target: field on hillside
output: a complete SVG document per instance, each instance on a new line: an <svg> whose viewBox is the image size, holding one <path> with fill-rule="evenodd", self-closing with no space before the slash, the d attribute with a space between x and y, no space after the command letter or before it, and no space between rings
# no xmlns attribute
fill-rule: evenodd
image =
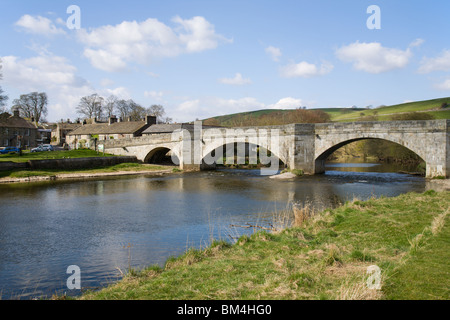
<svg viewBox="0 0 450 320"><path fill-rule="evenodd" d="M413 112L421 114L426 112L426 116L431 115L430 118L439 119L450 119L450 97L436 99L411 102L388 106L383 106L375 108L327 108L307 109L311 111L321 111L328 114L331 122L345 122L377 120L378 121L387 121L394 120L396 115L406 115ZM211 124L228 127L229 126L241 126L240 123L248 123L249 120L254 122L254 125L267 125L267 116L273 115L275 117L283 117L290 118L287 116L295 110L264 109L255 111L232 114L203 119L205 124ZM260 123L260 118L265 118L264 124ZM443 107L446 103L448 107Z"/></svg>

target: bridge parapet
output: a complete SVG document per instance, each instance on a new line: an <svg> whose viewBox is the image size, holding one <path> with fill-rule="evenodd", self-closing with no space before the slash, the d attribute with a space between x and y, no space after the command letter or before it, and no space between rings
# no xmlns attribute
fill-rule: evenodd
<svg viewBox="0 0 450 320"><path fill-rule="evenodd" d="M363 139L382 139L397 143L413 151L425 161L427 166L427 177L450 176L450 120L419 120L415 121L389 121L307 124L295 124L272 126L221 128L202 127L200 122L196 122L192 130L183 129L183 134L171 133L152 134L134 138L98 142L104 144L105 151L121 155L133 155L144 162L155 149L168 149L178 156L181 168L200 168L205 157L214 150L228 143L242 142L256 144L269 150L285 163L290 169L303 169L305 173L313 174L324 172L325 159L333 152L346 144Z"/></svg>

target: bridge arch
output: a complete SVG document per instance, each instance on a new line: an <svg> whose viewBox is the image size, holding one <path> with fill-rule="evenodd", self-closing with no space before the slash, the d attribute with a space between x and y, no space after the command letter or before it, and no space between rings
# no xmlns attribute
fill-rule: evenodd
<svg viewBox="0 0 450 320"><path fill-rule="evenodd" d="M277 158L277 166L280 161L283 165L287 165L286 160L263 145L259 145L253 142L235 141L236 142L209 144L204 150L201 163L206 164L206 167L212 165L212 161L222 163L221 159L217 157L223 156L224 158L233 157L233 164L236 156L236 164L243 164L239 156L243 156L246 157L250 164L258 164L259 159L264 164L270 165L271 157ZM225 158L223 163L230 164ZM229 154L230 150L232 154Z"/></svg>
<svg viewBox="0 0 450 320"><path fill-rule="evenodd" d="M175 149L168 146L158 146L149 150L143 160L144 163L158 164L171 163L176 165L180 164L178 155Z"/></svg>
<svg viewBox="0 0 450 320"><path fill-rule="evenodd" d="M343 147L348 144L359 141L364 140L374 140L387 141L403 147L407 149L417 155L421 160L427 164L427 155L419 148L417 148L408 143L406 143L401 139L395 139L395 137L390 137L389 139L377 137L369 137L364 137L352 138L348 139L348 138L338 142L334 141L332 143L328 143L328 146L323 146L316 150L315 165L315 173L321 173L325 172L325 162L329 156L339 149Z"/></svg>

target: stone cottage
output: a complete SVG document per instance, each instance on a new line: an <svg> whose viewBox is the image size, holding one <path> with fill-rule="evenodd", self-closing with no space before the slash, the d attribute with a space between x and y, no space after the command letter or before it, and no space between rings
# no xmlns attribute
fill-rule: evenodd
<svg viewBox="0 0 450 320"><path fill-rule="evenodd" d="M96 144L100 143L105 140L130 138L134 137L141 136L143 131L152 125L156 123L156 117L152 116L146 116L145 120L141 121L123 121L114 116L110 117L108 122L104 122L100 123L95 121L91 124L83 123L80 127L66 134L66 142L69 146L70 149L87 148L95 148Z"/></svg>
<svg viewBox="0 0 450 320"><path fill-rule="evenodd" d="M69 122L60 122L55 124L53 129L52 130L51 135L51 139L52 143L58 145L63 146L66 141L66 137L68 133L77 129L83 125L80 122L76 123L72 123L68 121Z"/></svg>
<svg viewBox="0 0 450 320"><path fill-rule="evenodd" d="M19 147L25 149L36 147L37 143L36 141L38 138L38 130L36 126L30 122L23 118L19 116L19 111L15 110L12 115L7 112L0 114L0 146L3 147L13 146L14 147Z"/></svg>

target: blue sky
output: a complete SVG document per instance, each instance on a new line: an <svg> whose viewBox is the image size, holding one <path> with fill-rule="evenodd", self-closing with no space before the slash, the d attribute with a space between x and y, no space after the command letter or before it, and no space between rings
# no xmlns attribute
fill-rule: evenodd
<svg viewBox="0 0 450 320"><path fill-rule="evenodd" d="M232 1L209 0L157 1L40 1L2 0L0 15L0 50L3 78L0 84L9 96L9 104L21 94L34 91L47 92L49 99L48 121L78 117L75 109L81 97L95 93L107 97L112 94L124 99L132 99L146 107L155 104L163 105L168 116L179 122L238 112L272 108L288 109L303 106L310 108L390 105L404 102L450 96L450 51L448 17L450 1L367 1L363 0L323 1L266 1L262 0ZM372 14L366 11L371 4L380 7L380 29L368 29L366 22ZM69 29L67 7L77 5L80 9L80 29Z"/></svg>

